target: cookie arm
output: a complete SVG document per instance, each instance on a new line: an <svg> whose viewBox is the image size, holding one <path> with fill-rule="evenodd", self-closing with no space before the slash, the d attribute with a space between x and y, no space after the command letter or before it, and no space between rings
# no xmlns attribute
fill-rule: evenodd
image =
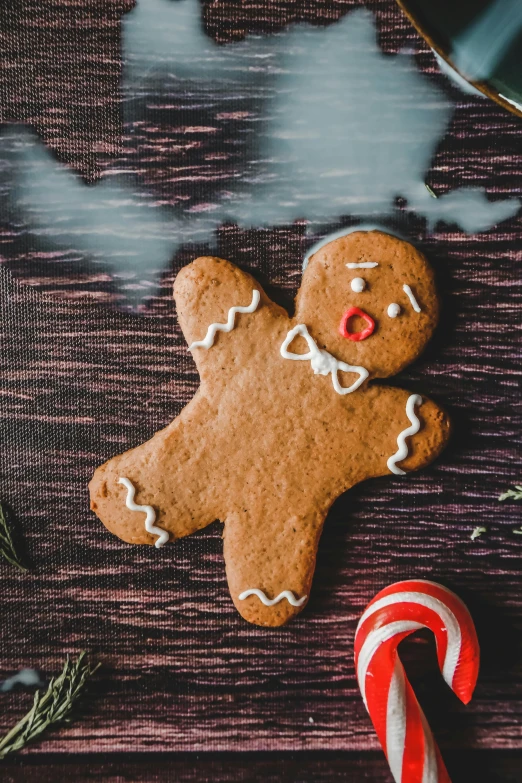
<svg viewBox="0 0 522 783"><path fill-rule="evenodd" d="M223 351L231 342L227 337L229 332L233 331L238 333L246 329L264 306L269 305L275 307L268 298L257 281L228 261L213 257L200 257L181 270L177 276L174 287L174 294L179 322L190 350L200 370L210 363L215 368L223 363Z"/></svg>
<svg viewBox="0 0 522 783"><path fill-rule="evenodd" d="M91 508L110 531L128 543L161 545L168 536L161 532L166 531L170 540L186 536L208 525L219 516L211 481L213 455L206 450L204 434L206 417L201 416L201 409L205 407L205 400L196 397L174 422L145 443L110 460L97 469L90 483Z"/></svg>
<svg viewBox="0 0 522 783"><path fill-rule="evenodd" d="M423 395L412 394L404 390L390 387L378 386L368 389L368 403L371 407L373 420L371 433L367 433L360 439L364 449L358 456L361 465L364 465L366 473L365 478L381 476L398 475L423 468L434 460L441 452L449 439L451 428L449 417L436 403Z"/></svg>

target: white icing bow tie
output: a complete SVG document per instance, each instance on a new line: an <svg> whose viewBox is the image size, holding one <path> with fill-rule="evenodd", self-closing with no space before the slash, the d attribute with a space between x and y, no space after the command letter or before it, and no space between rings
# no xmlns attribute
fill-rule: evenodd
<svg viewBox="0 0 522 783"><path fill-rule="evenodd" d="M338 360L331 354L325 350L319 349L316 343L309 333L306 325L300 324L289 331L280 349L281 356L286 359L310 361L314 374L327 375L331 373L334 390L339 394L344 395L353 392L365 381L369 374L367 370L360 366L353 366ZM309 350L307 354L297 354L287 350L289 346L298 334L306 340ZM338 371L356 373L360 376L350 387L341 387L338 377Z"/></svg>

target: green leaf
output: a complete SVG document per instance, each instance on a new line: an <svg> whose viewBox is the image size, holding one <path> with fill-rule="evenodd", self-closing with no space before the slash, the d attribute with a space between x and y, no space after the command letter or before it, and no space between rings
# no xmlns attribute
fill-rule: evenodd
<svg viewBox="0 0 522 783"><path fill-rule="evenodd" d="M522 501L522 485L513 485L516 487L513 489L509 489L502 493L499 497L499 501L502 501L510 499L517 501Z"/></svg>
<svg viewBox="0 0 522 783"><path fill-rule="evenodd" d="M82 652L76 661L72 662L68 655L61 674L51 680L45 693L36 690L32 708L0 741L0 759L23 748L28 743L38 738L48 727L68 719L72 711L75 702L81 693L88 678L99 668L100 663L92 668L85 659L86 653Z"/></svg>
<svg viewBox="0 0 522 783"><path fill-rule="evenodd" d="M27 572L27 568L23 564L16 552L14 545L1 503L0 504L0 555L12 565L23 572Z"/></svg>

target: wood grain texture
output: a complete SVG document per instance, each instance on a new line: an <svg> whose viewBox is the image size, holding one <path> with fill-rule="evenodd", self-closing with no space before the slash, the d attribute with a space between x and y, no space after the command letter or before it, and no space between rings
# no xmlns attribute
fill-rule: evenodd
<svg viewBox="0 0 522 783"><path fill-rule="evenodd" d="M110 308L115 295L110 280L80 266L73 248L55 255L32 251L15 225L3 225L1 239L5 264L0 270L0 495L24 537L34 570L21 576L0 563L0 679L33 664L49 676L61 669L64 654L86 648L102 662L80 720L53 733L21 757L46 765L44 754L235 751L376 751L378 746L357 689L352 662L352 644L357 619L369 599L388 582L415 576L437 579L464 597L477 622L484 662L474 701L464 709L441 682L430 639L421 636L403 649L407 667L442 749L477 749L472 762L492 771L488 780L514 781L519 758L506 752L522 746L522 537L512 532L521 522L521 505L497 502L498 493L521 478L520 334L522 323L522 222L518 217L489 232L469 237L447 226L428 237L423 220L407 219L408 231L436 266L445 307L441 325L426 354L397 381L413 391L426 392L449 410L457 426L453 442L437 464L403 482L390 478L366 483L339 500L330 514L322 538L312 598L305 612L289 627L273 631L247 626L234 610L225 584L220 524L162 550L134 548L112 538L88 510L87 483L95 467L110 456L139 443L170 421L193 396L198 380L175 318L170 291L176 271L191 258L180 252L140 316ZM59 154L90 178L114 164L137 168L143 146L124 147L119 130L119 11L109 23L99 4L63 0L35 17L41 4L22 3L27 12L0 16L4 47L0 94L9 97L9 119L32 120ZM453 124L438 150L428 179L438 192L467 183L483 185L492 195L511 194L521 185L520 122L493 104L460 96ZM248 231L225 225L219 231L219 254L251 271L280 303L288 303L299 285L301 258L312 240L298 224L284 228ZM281 26L301 15L320 25L347 11L353 2L314 3L215 3L203 9L208 32L222 41ZM434 74L433 58L392 2L368 3L379 14L382 46L390 53L407 44L417 52L419 68ZM352 780L389 780L379 755L318 768L299 761L287 780L337 780L352 770ZM74 72L49 43L68 14L89 32L89 42L65 35L78 58ZM103 118L91 125L81 112L76 119L81 144L74 143L67 113L72 87L86 115L99 99L92 91L92 72L105 91ZM146 179L156 199L163 199L161 134L148 134ZM240 759L202 773L179 772L179 779L248 780L249 761ZM0 731L5 730L30 706L29 694L1 695ZM22 58L40 69L54 61L53 80L17 78ZM43 767L8 767L12 780L45 780ZM30 36L43 26L53 32L34 49ZM469 538L474 525L487 525L489 534L473 542ZM214 150L210 132L200 140L203 152ZM267 761L267 769L276 781L280 761ZM191 175L215 176L198 162ZM454 781L470 779L457 763ZM27 43L23 58L14 36ZM38 98L40 84L47 84L45 100ZM117 760L106 774L118 775Z"/></svg>
<svg viewBox="0 0 522 783"><path fill-rule="evenodd" d="M121 113L118 100L121 60L119 54L120 18L134 4L131 0L50 0L44 6L36 0L7 0L0 5L0 122L26 122L32 125L55 152L66 162L74 166L90 181L100 174L100 156L114 153L120 146Z"/></svg>
<svg viewBox="0 0 522 783"><path fill-rule="evenodd" d="M123 757L76 756L69 759L34 755L29 757L23 765L10 761L4 771L4 783L25 783L30 780L46 783L65 781L69 783L163 783L200 783L207 780L216 783L230 783L235 780L244 783L317 783L333 783L337 781L356 781L360 783L390 783L389 771L385 760L375 753L364 754L303 752L294 754L276 752L247 754L127 754ZM476 783L519 783L521 779L522 755L514 752L481 751L477 752L446 753L447 765L453 780L472 780Z"/></svg>

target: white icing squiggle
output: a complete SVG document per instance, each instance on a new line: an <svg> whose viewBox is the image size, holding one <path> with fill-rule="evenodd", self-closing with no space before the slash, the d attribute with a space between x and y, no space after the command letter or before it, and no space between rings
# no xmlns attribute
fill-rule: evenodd
<svg viewBox="0 0 522 783"><path fill-rule="evenodd" d="M154 525L156 518L156 513L153 507L149 505L139 505L134 502L135 492L135 487L129 479L121 477L118 482L124 485L127 490L126 507L132 511L140 511L146 513L145 528L147 532L158 537L154 545L159 548L168 542L170 536L168 532Z"/></svg>
<svg viewBox="0 0 522 783"><path fill-rule="evenodd" d="M351 262L346 264L347 269L366 268L373 268L379 265L377 262L367 262L353 263Z"/></svg>
<svg viewBox="0 0 522 783"><path fill-rule="evenodd" d="M275 599L268 599L265 593L259 589L255 588L253 589L249 589L238 595L239 600L244 600L253 594L258 597L264 605L270 607L280 602L281 600L286 599L292 606L297 607L301 606L306 601L307 595L299 599L296 599L291 591L287 590L283 591Z"/></svg>
<svg viewBox="0 0 522 783"><path fill-rule="evenodd" d="M415 312L420 313L421 309L409 285L405 284L404 283L403 288L404 292L406 293L410 301Z"/></svg>
<svg viewBox="0 0 522 783"><path fill-rule="evenodd" d="M193 342L187 350L191 351L198 347L209 349L214 343L216 333L220 331L228 333L235 327L235 315L238 313L253 313L256 309L260 300L260 294L258 290L254 289L252 295L252 303L248 306L234 306L229 309L227 321L225 324L221 323L214 323L209 326L204 340Z"/></svg>
<svg viewBox="0 0 522 783"><path fill-rule="evenodd" d="M406 443L406 438L414 435L420 430L420 421L415 413L415 406L422 404L422 396L415 394L411 394L408 399L406 406L406 413L411 424L411 426L403 430L399 435L397 439L397 444L398 448L397 452L388 459L387 464L388 469L393 473L397 475L405 475L405 471L398 467L396 463L405 459L408 455L408 447Z"/></svg>
<svg viewBox="0 0 522 783"><path fill-rule="evenodd" d="M363 367L350 365L338 360L328 352L319 348L309 333L306 325L300 324L289 331L280 349L281 356L286 359L306 361L310 361L314 374L327 375L331 373L334 390L341 395L349 394L357 389L367 379L369 372ZM299 335L306 340L309 350L307 354L297 354L287 350L294 338ZM338 378L338 371L355 373L359 374L359 378L349 387L342 387Z"/></svg>

